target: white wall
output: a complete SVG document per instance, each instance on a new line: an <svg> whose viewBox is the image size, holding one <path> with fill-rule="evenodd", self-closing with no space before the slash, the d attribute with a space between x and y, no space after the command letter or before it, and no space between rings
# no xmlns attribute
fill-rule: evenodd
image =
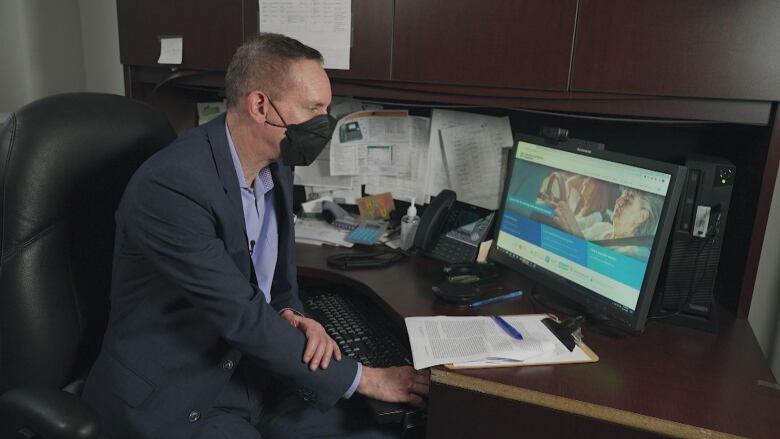
<svg viewBox="0 0 780 439"><path fill-rule="evenodd" d="M29 70L29 59L24 55L28 43L24 34L26 30L23 26L24 6L22 1L13 1L9 0L0 2L0 53L0 77L0 112L8 112L29 99L29 81L26 74Z"/></svg>
<svg viewBox="0 0 780 439"><path fill-rule="evenodd" d="M117 94L124 94L123 71L119 57L119 45L116 0L79 0L83 51L84 55L86 88L87 91Z"/></svg>
<svg viewBox="0 0 780 439"><path fill-rule="evenodd" d="M756 282L750 308L748 320L763 351L769 360L773 372L776 379L780 379L780 174L776 182L761 255L758 270Z"/></svg>
<svg viewBox="0 0 780 439"><path fill-rule="evenodd" d="M118 52L118 37L115 0L1 0L0 5L0 91L0 113L14 111L19 107L36 99L56 93L83 91L94 91L123 94L123 78Z"/></svg>

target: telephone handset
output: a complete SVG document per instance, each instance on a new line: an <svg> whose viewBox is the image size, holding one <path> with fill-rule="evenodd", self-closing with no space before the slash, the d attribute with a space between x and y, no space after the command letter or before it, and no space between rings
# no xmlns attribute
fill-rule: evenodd
<svg viewBox="0 0 780 439"><path fill-rule="evenodd" d="M425 252L431 251L433 247L438 239L442 228L456 200L456 196L455 192L445 189L432 199L430 203L426 208L420 220L414 238L413 246Z"/></svg>
<svg viewBox="0 0 780 439"><path fill-rule="evenodd" d="M444 189L433 199L423 213L415 235L414 246L420 250L422 254L449 263L473 262L476 258L480 244L487 236L492 226L494 215L492 211L463 203L457 202L455 192Z"/></svg>

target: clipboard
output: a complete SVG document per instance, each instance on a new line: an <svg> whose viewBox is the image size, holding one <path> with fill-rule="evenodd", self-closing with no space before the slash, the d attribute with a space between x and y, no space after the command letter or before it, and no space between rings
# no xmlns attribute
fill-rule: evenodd
<svg viewBox="0 0 780 439"><path fill-rule="evenodd" d="M599 360L599 356L581 340L574 338L575 344L573 351L569 351L560 339L556 337L557 342L555 351L537 356L523 361L501 360L488 360L463 363L454 363L444 364L444 367L451 369L468 369L485 368L537 366L561 364L570 364L593 363ZM551 314L527 314L529 315L511 316L516 317L533 318L541 321L546 318L550 318L560 323L560 320L555 316Z"/></svg>

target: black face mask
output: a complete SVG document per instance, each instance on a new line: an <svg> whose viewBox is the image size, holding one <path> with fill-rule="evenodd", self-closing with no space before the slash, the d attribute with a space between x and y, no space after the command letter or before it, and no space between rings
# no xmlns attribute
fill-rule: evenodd
<svg viewBox="0 0 780 439"><path fill-rule="evenodd" d="M288 166L308 166L314 161L331 139L337 121L328 114L316 116L302 123L289 125L285 121L270 99L269 102L279 116L284 125L278 125L265 121L270 125L281 128L286 128L286 136L280 144L282 163Z"/></svg>

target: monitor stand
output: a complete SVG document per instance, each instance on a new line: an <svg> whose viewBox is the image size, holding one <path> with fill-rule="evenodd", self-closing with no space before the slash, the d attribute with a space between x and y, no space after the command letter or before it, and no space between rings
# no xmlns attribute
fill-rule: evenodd
<svg viewBox="0 0 780 439"><path fill-rule="evenodd" d="M597 314L590 311L577 302L573 301L549 288L539 285L532 287L531 295L531 299L536 303L554 312L562 320L564 320L564 315L573 319L581 316L584 320L584 326L587 326L591 331L614 338L621 338L630 333L627 328L613 325L614 319L601 314Z"/></svg>
<svg viewBox="0 0 780 439"><path fill-rule="evenodd" d="M579 304L551 290L551 289L539 286L534 286L531 293L532 300L537 303L556 312L570 317L574 317L586 314L586 310Z"/></svg>

